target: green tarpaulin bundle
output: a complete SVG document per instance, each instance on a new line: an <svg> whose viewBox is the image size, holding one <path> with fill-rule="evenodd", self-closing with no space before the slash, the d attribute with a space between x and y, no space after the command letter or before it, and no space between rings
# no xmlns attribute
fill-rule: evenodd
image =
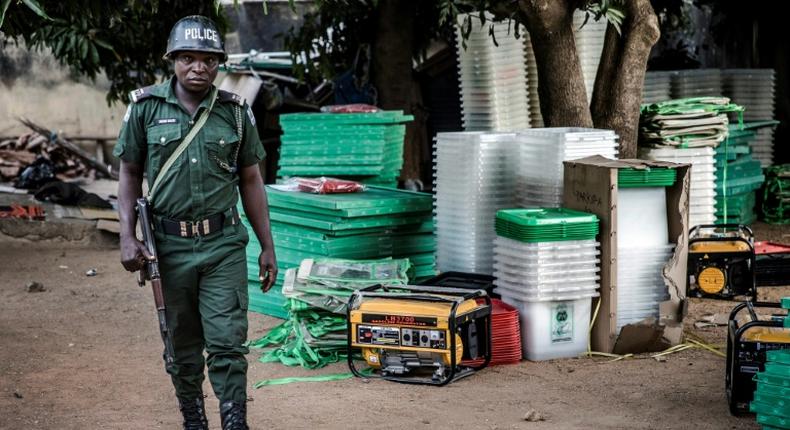
<svg viewBox="0 0 790 430"><path fill-rule="evenodd" d="M405 115L400 111L381 111L373 113L301 113L280 115L280 122L283 132L280 151L278 177L305 176L328 176L355 179L368 184L396 187L403 161L403 146L405 134L405 124L414 118L409 115Z"/></svg>
<svg viewBox="0 0 790 430"><path fill-rule="evenodd" d="M639 132L640 136L640 145L651 147L676 147L683 148L716 147L726 138L728 131L728 119L726 113L731 112L742 112L743 108L730 102L727 97L697 97L673 100L642 106L641 111Z"/></svg>
<svg viewBox="0 0 790 430"><path fill-rule="evenodd" d="M275 286L265 294L261 292L258 277L258 259L261 249L245 215L241 219L249 231L250 241L247 248L250 310L280 318L287 318L286 299L281 293L286 269L298 267L304 259L340 258L361 260L387 258L408 258L411 264L410 281L415 282L434 276L436 243L433 235L432 198L430 194L370 186L363 192L343 194L313 194L295 191L284 191L282 186L266 186L270 209L271 226L279 272Z"/></svg>

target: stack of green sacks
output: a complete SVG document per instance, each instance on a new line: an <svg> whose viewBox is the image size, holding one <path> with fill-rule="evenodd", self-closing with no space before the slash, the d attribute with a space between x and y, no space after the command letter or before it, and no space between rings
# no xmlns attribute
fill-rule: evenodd
<svg viewBox="0 0 790 430"><path fill-rule="evenodd" d="M522 242L529 243L596 239L599 227L597 215L563 208L534 208L532 209L509 209L499 210L496 215L495 228L497 235Z"/></svg>
<svg viewBox="0 0 790 430"><path fill-rule="evenodd" d="M757 383L753 398L749 410L757 414L757 422L762 425L763 430L790 429L790 350L781 349L777 350L767 351L764 371L756 374L754 379ZM790 310L790 297L782 298L782 307ZM784 328L790 328L790 318L784 317Z"/></svg>
<svg viewBox="0 0 790 430"><path fill-rule="evenodd" d="M403 148L405 133L405 124L414 118L409 115L405 115L400 111L382 111L373 113L301 113L280 115L280 122L283 132L280 151L278 177L303 176L307 177L326 176L355 179L368 184L395 187L399 176L403 161Z"/></svg>
<svg viewBox="0 0 790 430"><path fill-rule="evenodd" d="M677 174L676 169L664 168L657 168L652 168L639 169L631 168L626 168L618 169L618 188L663 187L671 186L675 183Z"/></svg>
<svg viewBox="0 0 790 430"><path fill-rule="evenodd" d="M286 301L281 292L286 269L300 266L303 259L316 258L372 259L389 257L408 258L412 266L410 279L415 283L435 275L435 239L433 235L432 198L430 194L370 186L363 192L343 194L313 194L294 191L283 191L280 186L267 186L272 231L279 272L275 287L266 294L261 293L258 277L258 258L260 247L246 218L241 219L250 232L250 241L247 249L249 285L250 310L282 318L287 317Z"/></svg>
<svg viewBox="0 0 790 430"><path fill-rule="evenodd" d="M743 126L737 125L729 125L729 138L716 148L716 224L733 223L748 225L756 221L756 193L762 185L765 179L759 161L752 158L750 146L756 137L756 130L762 127L772 126L772 121L763 123L744 123Z"/></svg>

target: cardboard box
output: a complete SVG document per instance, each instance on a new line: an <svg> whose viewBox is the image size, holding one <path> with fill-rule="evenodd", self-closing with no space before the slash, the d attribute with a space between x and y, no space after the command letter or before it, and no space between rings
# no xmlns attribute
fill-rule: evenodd
<svg viewBox="0 0 790 430"><path fill-rule="evenodd" d="M686 298L688 238L688 217L690 177L690 165L646 160L612 160L597 156L564 162L564 207L596 214L600 220L599 238L601 246L600 298L593 302L593 310L601 302L591 333L591 346L594 351L620 354L659 351L679 343L682 339L682 321L687 311ZM663 270L664 279L671 299L660 304L660 321L648 320L623 327L619 336L616 330L617 310L617 224L618 168L630 168L641 169L652 167L668 167L677 169L677 179L674 185L666 189L669 240L676 244L674 254Z"/></svg>

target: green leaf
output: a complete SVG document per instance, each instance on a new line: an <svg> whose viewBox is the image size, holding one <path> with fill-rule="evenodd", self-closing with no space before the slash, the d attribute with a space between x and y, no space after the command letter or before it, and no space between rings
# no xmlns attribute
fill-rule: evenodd
<svg viewBox="0 0 790 430"><path fill-rule="evenodd" d="M26 6L37 14L41 17L48 20L52 21L53 19L47 15L45 11L44 11L36 0L21 0Z"/></svg>
<svg viewBox="0 0 790 430"><path fill-rule="evenodd" d="M100 39L96 38L92 41L98 46L108 50L113 50L114 48L108 43Z"/></svg>
<svg viewBox="0 0 790 430"><path fill-rule="evenodd" d="M12 0L0 0L0 27L1 29L5 18L6 12L8 9Z"/></svg>
<svg viewBox="0 0 790 430"><path fill-rule="evenodd" d="M95 43L91 43L90 46L90 50L91 58L92 62L96 65L98 65L100 61L100 56Z"/></svg>
<svg viewBox="0 0 790 430"><path fill-rule="evenodd" d="M81 38L79 42L79 49L80 57L82 60L86 60L89 52L89 48L87 39L83 38Z"/></svg>

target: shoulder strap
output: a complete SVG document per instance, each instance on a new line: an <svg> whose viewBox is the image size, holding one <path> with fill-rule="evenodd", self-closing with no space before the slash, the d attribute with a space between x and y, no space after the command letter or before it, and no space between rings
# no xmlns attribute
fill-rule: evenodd
<svg viewBox="0 0 790 430"><path fill-rule="evenodd" d="M204 111L195 123L186 136L173 153L166 161L160 170L152 185L149 189L148 196L149 201L153 203L154 194L164 177L176 160L186 149L191 143L202 128L210 115L217 97L217 89L215 87L210 94L211 100L208 108Z"/></svg>
<svg viewBox="0 0 790 430"><path fill-rule="evenodd" d="M151 91L154 89L155 85L151 85L143 88L139 88L129 93L129 98L132 103L136 103L152 96L153 95Z"/></svg>

